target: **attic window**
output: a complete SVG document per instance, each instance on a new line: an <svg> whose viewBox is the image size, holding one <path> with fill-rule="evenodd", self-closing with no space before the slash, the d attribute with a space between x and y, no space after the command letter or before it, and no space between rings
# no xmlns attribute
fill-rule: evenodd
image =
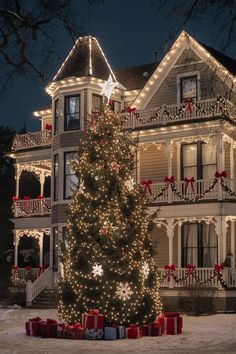
<svg viewBox="0 0 236 354"><path fill-rule="evenodd" d="M146 71L145 72L144 71L142 75L144 76L142 77L148 77L149 73Z"/></svg>

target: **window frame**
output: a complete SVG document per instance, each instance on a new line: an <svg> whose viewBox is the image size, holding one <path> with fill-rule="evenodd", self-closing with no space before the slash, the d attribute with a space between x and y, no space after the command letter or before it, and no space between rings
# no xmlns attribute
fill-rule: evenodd
<svg viewBox="0 0 236 354"><path fill-rule="evenodd" d="M198 84L197 75L192 75L190 76L181 77L180 80L180 100L182 104L185 100L189 99L192 99L197 101L198 99ZM193 79L194 77L195 81L196 89L195 87L196 92L196 96L193 96L183 97L183 83L184 81L189 79Z"/></svg>
<svg viewBox="0 0 236 354"><path fill-rule="evenodd" d="M70 196L66 197L66 178L67 176L71 176L76 175L75 173L71 174L66 174L66 155L70 154L74 154L76 152L74 151L64 151L64 157L63 164L64 162L63 175L63 198L64 200L68 200L72 199L72 196L73 192Z"/></svg>
<svg viewBox="0 0 236 354"><path fill-rule="evenodd" d="M76 94L66 95L64 97L64 131L80 131L82 130L81 121L81 94L79 93L80 94ZM74 114L79 114L79 119L72 119L75 121L79 121L79 127L77 128L68 128L68 121L67 116L68 114L69 116L70 112L66 112L67 106L67 100L69 100L72 98L76 98L78 97L79 99L79 112L71 113Z"/></svg>
<svg viewBox="0 0 236 354"><path fill-rule="evenodd" d="M200 76L200 72L198 71L189 71L191 72L187 72L178 74L176 79L177 81L177 104L181 104L184 102L180 99L182 98L181 91L181 79L186 79L189 77L197 76L197 85L196 90L197 96L196 100L198 101L201 100L201 92L200 83L201 85Z"/></svg>

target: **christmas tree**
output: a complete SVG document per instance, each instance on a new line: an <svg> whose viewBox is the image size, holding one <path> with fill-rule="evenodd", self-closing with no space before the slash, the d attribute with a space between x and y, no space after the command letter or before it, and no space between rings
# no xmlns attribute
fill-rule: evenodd
<svg viewBox="0 0 236 354"><path fill-rule="evenodd" d="M127 133L122 130L122 121L118 116L106 107L103 112L93 114L88 123L87 132L80 144L78 161L71 161L79 181L79 185L74 192L68 220L68 230L62 255L62 275L59 285L59 302L58 309L60 318L69 323L74 323L81 320L81 314L98 308L108 321L114 321L119 324L135 323L139 324L148 323L154 320L161 312L161 304L159 298L159 281L153 256L154 252L150 234L152 222L148 216L147 201L144 195L142 187L135 185L132 176L134 164L135 143Z"/></svg>

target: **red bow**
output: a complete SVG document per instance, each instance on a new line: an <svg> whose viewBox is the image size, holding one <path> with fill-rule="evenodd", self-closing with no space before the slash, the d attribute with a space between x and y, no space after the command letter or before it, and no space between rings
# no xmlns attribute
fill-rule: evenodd
<svg viewBox="0 0 236 354"><path fill-rule="evenodd" d="M25 271L31 271L32 269L32 267L30 266L26 266L25 269Z"/></svg>
<svg viewBox="0 0 236 354"><path fill-rule="evenodd" d="M190 113L192 113L192 108L193 102L192 98L188 98L184 100L185 105L186 105L188 110L189 110Z"/></svg>
<svg viewBox="0 0 236 354"><path fill-rule="evenodd" d="M14 273L18 272L19 268L20 267L16 266L12 265L11 268Z"/></svg>
<svg viewBox="0 0 236 354"><path fill-rule="evenodd" d="M32 198L29 196L24 196L23 199L26 200L30 200Z"/></svg>
<svg viewBox="0 0 236 354"><path fill-rule="evenodd" d="M151 196L152 194L151 188L152 182L152 180L145 180L141 182L142 186L144 186L144 192L145 196L149 193Z"/></svg>
<svg viewBox="0 0 236 354"><path fill-rule="evenodd" d="M190 179L186 177L184 178L185 186L185 194L188 188L189 183L190 183L192 191L193 193L194 191L194 187L193 182L195 182L195 178L193 177L190 178Z"/></svg>
<svg viewBox="0 0 236 354"><path fill-rule="evenodd" d="M99 310L97 309L93 309L93 311L92 309L90 313L94 315L99 315Z"/></svg>
<svg viewBox="0 0 236 354"><path fill-rule="evenodd" d="M173 263L172 265L166 265L164 268L166 272L167 276L167 279L169 283L170 281L171 272L175 271L176 267Z"/></svg>
<svg viewBox="0 0 236 354"><path fill-rule="evenodd" d="M127 109L127 112L131 114L131 113L135 113L136 112L136 108L135 107L133 108L129 106Z"/></svg>
<svg viewBox="0 0 236 354"><path fill-rule="evenodd" d="M46 269L46 267L42 266L39 267L40 273L43 273Z"/></svg>
<svg viewBox="0 0 236 354"><path fill-rule="evenodd" d="M186 267L188 275L190 275L195 271L196 267L195 265L187 264Z"/></svg>
<svg viewBox="0 0 236 354"><path fill-rule="evenodd" d="M44 195L38 195L38 199L44 199Z"/></svg>
<svg viewBox="0 0 236 354"><path fill-rule="evenodd" d="M48 130L51 131L52 129L52 124L48 124L48 122L45 127L47 131Z"/></svg>
<svg viewBox="0 0 236 354"><path fill-rule="evenodd" d="M18 196L13 196L12 199L13 202L15 202L20 199L19 198Z"/></svg>
<svg viewBox="0 0 236 354"><path fill-rule="evenodd" d="M216 273L219 273L217 274L221 273L221 272L224 268L223 264L215 264L214 268Z"/></svg>
<svg viewBox="0 0 236 354"><path fill-rule="evenodd" d="M174 183L175 179L175 177L173 176L167 177L169 176L165 176L165 183L169 184L170 183Z"/></svg>
<svg viewBox="0 0 236 354"><path fill-rule="evenodd" d="M220 178L226 178L227 176L227 174L225 170L221 172L221 173L217 171L215 174L215 176L217 179Z"/></svg>

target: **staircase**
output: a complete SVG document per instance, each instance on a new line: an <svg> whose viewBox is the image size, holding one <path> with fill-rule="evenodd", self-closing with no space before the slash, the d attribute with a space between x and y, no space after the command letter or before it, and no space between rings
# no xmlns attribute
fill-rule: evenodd
<svg viewBox="0 0 236 354"><path fill-rule="evenodd" d="M32 301L32 305L31 308L39 308L46 309L48 308L52 309L57 308L57 290L55 289L50 289L46 288Z"/></svg>

